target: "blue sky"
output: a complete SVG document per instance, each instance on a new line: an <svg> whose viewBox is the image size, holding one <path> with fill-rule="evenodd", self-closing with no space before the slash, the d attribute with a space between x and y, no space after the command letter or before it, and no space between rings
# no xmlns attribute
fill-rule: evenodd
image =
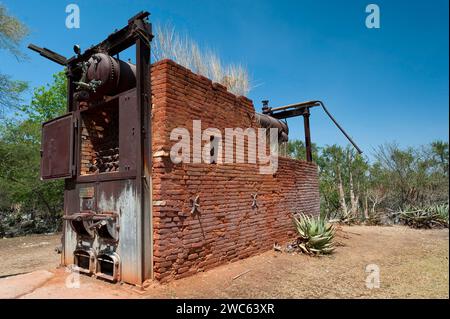
<svg viewBox="0 0 450 319"><path fill-rule="evenodd" d="M395 141L404 146L416 146L437 139L449 140L449 47L448 43L449 11L447 0L408 1L404 0L294 1L231 0L153 1L80 1L31 1L0 1L13 14L29 26L31 33L24 43L24 49L29 42L46 47L66 56L71 56L73 43L85 48L100 41L115 29L123 27L131 16L141 10L151 11L151 22L169 22L201 44L217 51L224 61L242 63L247 67L256 86L249 95L259 111L261 100L266 99L274 106L315 99L323 100L333 114L366 153L382 143ZM28 81L32 88L50 82L52 73L59 71L61 67L29 51L27 61L19 61L0 50L0 72L12 75L16 79ZM320 109L314 109L311 116L312 138L318 145L348 143ZM65 6L70 3L78 3L81 13L81 29L67 29L65 25ZM381 29L368 29L365 25L365 6L375 2L381 10ZM301 119L290 119L291 138L304 138ZM24 98L29 102L31 90Z"/></svg>

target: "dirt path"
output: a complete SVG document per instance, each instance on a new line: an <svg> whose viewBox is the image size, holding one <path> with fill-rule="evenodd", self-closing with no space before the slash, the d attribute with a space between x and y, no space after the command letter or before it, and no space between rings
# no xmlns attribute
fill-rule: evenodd
<svg viewBox="0 0 450 319"><path fill-rule="evenodd" d="M55 269L59 264L60 260L60 256L55 252L55 248L61 244L61 234L53 234L51 235L33 235L22 237L0 239L0 278L42 269Z"/></svg>
<svg viewBox="0 0 450 319"><path fill-rule="evenodd" d="M20 297L25 298L81 298L85 297L122 298L449 298L449 234L448 230L415 230L403 227L376 227L354 226L345 228L337 240L343 243L332 256L316 258L296 254L278 253L272 251L183 279L166 284L151 283L145 292L139 293L133 288L127 285L111 285L82 275L80 289L67 289L64 284L68 275L64 270L57 270L54 277L41 286ZM365 269L368 264L378 265L380 272L380 288L368 289L365 283L367 275ZM2 244L0 239L0 255L3 255ZM2 286L2 279L0 279L0 291ZM241 274L238 278L232 279Z"/></svg>

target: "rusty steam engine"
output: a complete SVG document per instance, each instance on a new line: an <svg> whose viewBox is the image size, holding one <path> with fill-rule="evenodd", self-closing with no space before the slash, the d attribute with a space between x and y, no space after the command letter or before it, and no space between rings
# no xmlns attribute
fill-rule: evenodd
<svg viewBox="0 0 450 319"><path fill-rule="evenodd" d="M63 247L61 265L75 265L79 271L112 281L121 281L138 284L151 277L152 270L151 221L151 182L150 169L151 165L150 80L150 44L152 34L147 12L142 12L129 20L126 26L110 35L107 39L82 53L78 46L74 46L75 56L68 59L50 50L32 45L28 47L55 62L65 66L68 81L67 98L67 114L45 123L42 129L41 179L65 178ZM134 45L136 50L136 65L126 62L115 57L122 51Z"/></svg>

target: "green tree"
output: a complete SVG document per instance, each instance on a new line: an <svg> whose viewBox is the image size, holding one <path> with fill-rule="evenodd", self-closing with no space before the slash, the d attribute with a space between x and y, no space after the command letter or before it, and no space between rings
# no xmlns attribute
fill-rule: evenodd
<svg viewBox="0 0 450 319"><path fill-rule="evenodd" d="M368 208L371 214L375 214L377 210L377 207L383 203L387 196L388 190L387 186L388 182L388 175L379 162L371 164L369 168L369 172L367 182L367 194L368 206L371 205Z"/></svg>
<svg viewBox="0 0 450 319"><path fill-rule="evenodd" d="M58 197L62 195L60 183L44 183L40 181L39 176L40 155L39 151L40 147L40 142L38 137L40 133L40 126L29 120L18 123L9 123L2 128L0 143L0 172L0 183L1 187L8 195L8 202L3 204L19 204L31 212L40 211L44 211L49 214L56 214L61 208L60 200Z"/></svg>
<svg viewBox="0 0 450 319"><path fill-rule="evenodd" d="M319 170L319 183L321 199L321 213L330 218L335 218L354 219L359 217L367 219L369 210L368 195L369 180L368 179L370 166L367 159L357 153L355 149L349 145L345 147L336 145L326 146L318 148L314 143L312 147L313 160L318 164ZM291 140L288 145L288 151L291 157L298 159L305 159L305 151L304 142L297 140Z"/></svg>
<svg viewBox="0 0 450 319"><path fill-rule="evenodd" d="M301 160L305 160L306 158L306 148L304 142L300 140L296 139L288 142L287 149L288 155L292 158L298 159ZM311 148L313 161L317 161L319 154L319 149L315 143L312 143Z"/></svg>
<svg viewBox="0 0 450 319"><path fill-rule="evenodd" d="M34 122L39 124L61 115L65 113L66 109L66 101L67 79L64 71L62 71L53 75L53 82L44 86L39 87L34 90L33 96L30 105L19 106L19 109L23 115Z"/></svg>
<svg viewBox="0 0 450 319"><path fill-rule="evenodd" d="M353 217L357 218L359 213L361 218L365 219L368 218L368 197L367 199L369 165L368 160L358 153L356 151L351 145L347 145L345 149L346 157L346 177L348 180L349 198L350 196L351 213Z"/></svg>
<svg viewBox="0 0 450 319"><path fill-rule="evenodd" d="M323 148L318 163L320 170L320 178L325 178L325 180L333 186L334 190L329 189L334 193L334 198L338 198L339 205L339 209L342 215L342 219L348 219L350 212L348 205L348 197L346 193L346 188L345 186L347 182L346 175L348 171L348 155L346 150L340 146L334 145L328 146L328 145ZM335 216L336 212L329 211L328 215L333 212Z"/></svg>
<svg viewBox="0 0 450 319"><path fill-rule="evenodd" d="M448 143L440 141L436 141L426 146L415 148L410 147L402 149L396 144L388 144L380 146L376 152L376 165L379 165L383 176L383 183L387 194L386 205L391 209L404 208L408 206L424 206L437 203L448 202Z"/></svg>
<svg viewBox="0 0 450 319"><path fill-rule="evenodd" d="M24 57L20 50L19 46L24 37L28 34L28 30L26 26L16 18L8 14L6 8L0 4L0 50L5 50L12 54L19 59ZM13 81L10 76L0 73L0 116L5 110L18 105L21 101L20 94L27 89L27 83L22 81Z"/></svg>
<svg viewBox="0 0 450 319"><path fill-rule="evenodd" d="M448 142L440 141L433 141L431 144L431 158L433 162L433 164L439 167L445 177L446 176L448 179L449 169L449 144Z"/></svg>
<svg viewBox="0 0 450 319"><path fill-rule="evenodd" d="M60 222L59 218L63 207L63 180L41 182L40 177L40 155L41 123L65 112L65 93L66 83L64 71L54 75L53 83L35 89L30 105L21 107L22 115L25 115L26 120L9 120L0 125L0 184L0 211L7 209L12 206L20 206L22 210L33 216L32 220L38 217L51 226Z"/></svg>
<svg viewBox="0 0 450 319"><path fill-rule="evenodd" d="M388 177L386 180L390 192L391 200L396 207L403 209L408 202L408 196L413 186L413 175L415 172L415 161L414 150L410 148L403 150L396 144L388 144L384 145L381 145L376 152L375 156L380 167L384 170Z"/></svg>

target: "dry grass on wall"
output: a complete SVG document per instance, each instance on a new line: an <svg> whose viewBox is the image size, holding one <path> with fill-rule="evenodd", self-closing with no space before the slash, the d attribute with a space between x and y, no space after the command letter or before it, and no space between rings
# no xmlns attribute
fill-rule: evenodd
<svg viewBox="0 0 450 319"><path fill-rule="evenodd" d="M231 92L236 95L247 95L251 89L250 81L248 71L242 64L230 64L224 65L218 55L210 49L202 50L199 45L185 34L177 33L174 27L169 24L157 24L155 27L155 35L152 49L155 60L170 59L196 73L204 76L212 80L225 86Z"/></svg>

